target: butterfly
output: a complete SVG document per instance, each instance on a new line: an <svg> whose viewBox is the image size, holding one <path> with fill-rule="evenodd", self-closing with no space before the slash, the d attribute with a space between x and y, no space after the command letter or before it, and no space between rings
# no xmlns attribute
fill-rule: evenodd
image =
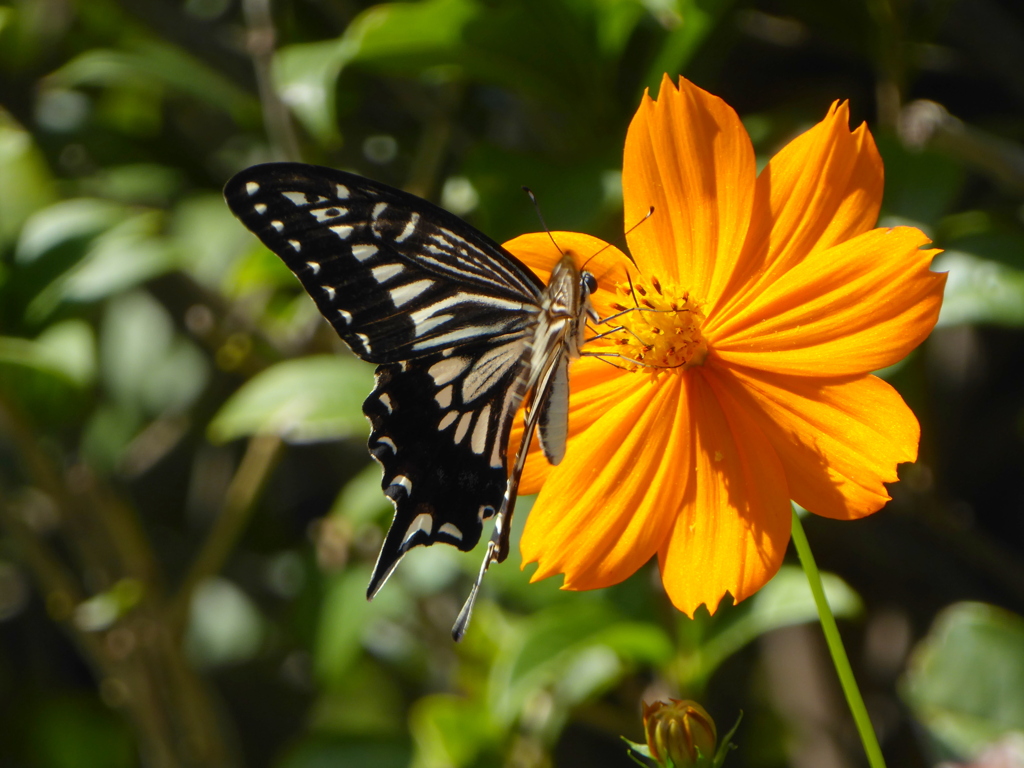
<svg viewBox="0 0 1024 768"><path fill-rule="evenodd" d="M247 168L228 181L223 194L232 213L290 268L353 354L377 365L375 387L362 405L371 425L369 452L383 467L382 489L396 509L367 588L371 600L410 548L443 542L468 552L479 543L485 520L494 517L494 527L478 576L452 631L456 641L465 633L480 584L490 564L503 561L509 552L510 523L526 453L535 431L548 462L556 464L563 458L568 430L568 364L579 355L588 321L600 322L590 300L598 281L563 253L546 285L510 252L456 216L416 196L351 173L299 163L268 163ZM526 404L525 432L509 469L506 447L517 411Z"/></svg>

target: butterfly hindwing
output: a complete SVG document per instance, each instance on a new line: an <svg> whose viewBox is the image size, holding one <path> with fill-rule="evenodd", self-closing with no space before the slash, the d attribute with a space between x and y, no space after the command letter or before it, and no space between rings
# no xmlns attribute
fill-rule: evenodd
<svg viewBox="0 0 1024 768"><path fill-rule="evenodd" d="M445 542L465 551L473 550L480 538L484 521L500 510L507 484L506 451L513 417L522 399L519 361L524 343L519 341L496 353L429 358L377 367L376 386L363 405L371 423L370 452L383 466L382 488L395 505L395 515L369 584L368 594L372 596L408 550L416 546Z"/></svg>

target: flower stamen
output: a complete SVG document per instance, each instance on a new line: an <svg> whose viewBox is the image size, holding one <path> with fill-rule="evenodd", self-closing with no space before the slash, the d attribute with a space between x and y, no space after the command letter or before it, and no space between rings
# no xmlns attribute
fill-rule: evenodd
<svg viewBox="0 0 1024 768"><path fill-rule="evenodd" d="M687 291L672 285L662 285L657 278L639 276L630 281L616 284L616 292L623 300L611 304L612 309L623 314L615 321L620 326L614 333L602 334L602 340L615 345L615 356L625 361L625 368L632 371L641 368L670 368L680 370L703 364L707 354L707 345L700 330L705 317L698 304Z"/></svg>

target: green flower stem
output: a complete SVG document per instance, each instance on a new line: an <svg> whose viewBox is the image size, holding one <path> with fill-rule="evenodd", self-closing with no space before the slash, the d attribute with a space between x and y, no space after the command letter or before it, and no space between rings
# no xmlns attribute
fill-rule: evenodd
<svg viewBox="0 0 1024 768"><path fill-rule="evenodd" d="M871 768L886 768L879 744L853 673L833 615L825 594L816 564L800 520L794 508L792 516L792 539L812 591L827 644L845 696L853 717Z"/></svg>

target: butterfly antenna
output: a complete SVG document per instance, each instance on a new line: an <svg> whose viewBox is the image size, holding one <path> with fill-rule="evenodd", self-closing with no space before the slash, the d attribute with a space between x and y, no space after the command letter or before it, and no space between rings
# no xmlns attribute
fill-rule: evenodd
<svg viewBox="0 0 1024 768"><path fill-rule="evenodd" d="M645 216L639 221L626 230L625 235L629 234L646 221L653 215L655 209L652 205ZM603 247L589 257L580 269L585 269L592 259L599 255L608 248L613 246L611 243L606 243ZM636 268L638 266L632 256L628 251L623 249L622 252Z"/></svg>
<svg viewBox="0 0 1024 768"><path fill-rule="evenodd" d="M640 308L636 296L635 290L631 280L630 276L627 271L627 275L626 275L630 290L630 294L638 311Z"/></svg>
<svg viewBox="0 0 1024 768"><path fill-rule="evenodd" d="M536 197L532 190L525 186L521 187L529 197L534 207L539 220L544 230L557 250L561 254L565 253L557 243L542 214Z"/></svg>

